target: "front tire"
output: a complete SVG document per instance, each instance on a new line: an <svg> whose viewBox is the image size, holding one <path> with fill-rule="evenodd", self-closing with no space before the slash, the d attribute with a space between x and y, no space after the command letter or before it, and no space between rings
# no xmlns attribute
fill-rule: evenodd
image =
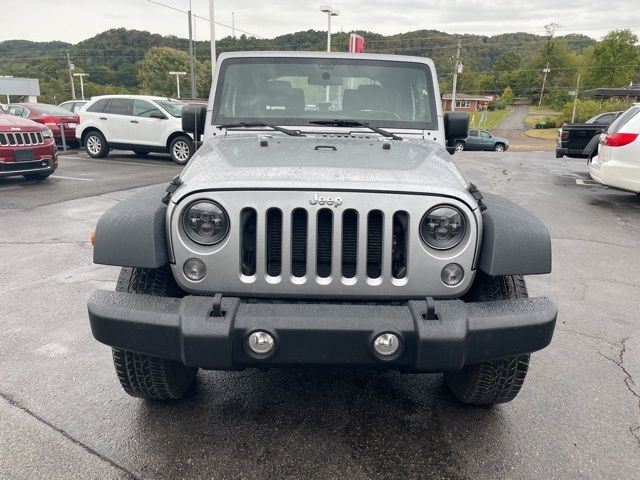
<svg viewBox="0 0 640 480"><path fill-rule="evenodd" d="M505 147L503 144L499 143L494 146L494 151L497 152L503 152L505 151Z"/></svg>
<svg viewBox="0 0 640 480"><path fill-rule="evenodd" d="M444 379L447 386L459 401L466 404L482 405L486 406L511 401L518 395L524 382L528 368L530 355L524 354L507 358L484 362L473 365L468 365L457 371L445 372ZM475 302L493 301L528 297L526 284L523 276L490 276L479 271L472 287L465 297L464 301Z"/></svg>
<svg viewBox="0 0 640 480"><path fill-rule="evenodd" d="M464 142L456 142L455 145L455 150L458 151L463 151L465 150L465 146Z"/></svg>
<svg viewBox="0 0 640 480"><path fill-rule="evenodd" d="M180 165L185 165L193 155L194 151L194 143L191 138L185 135L181 135L172 140L169 147L169 152L173 161Z"/></svg>
<svg viewBox="0 0 640 480"><path fill-rule="evenodd" d="M126 393L132 396L152 400L173 400L181 398L194 383L198 368L186 366L179 362L116 348L113 348L113 362L119 380ZM165 267L158 269L130 268L122 268L115 291L169 297L180 297L184 295L177 285L169 268Z"/></svg>
<svg viewBox="0 0 640 480"><path fill-rule="evenodd" d="M101 132L97 131L93 131L86 135L84 142L86 152L90 157L95 158L103 158L107 156L109 152L109 147L106 140L104 136Z"/></svg>

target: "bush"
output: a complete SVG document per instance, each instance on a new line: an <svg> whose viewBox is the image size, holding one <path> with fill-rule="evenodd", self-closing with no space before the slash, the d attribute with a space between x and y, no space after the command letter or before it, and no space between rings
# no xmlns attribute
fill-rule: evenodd
<svg viewBox="0 0 640 480"><path fill-rule="evenodd" d="M634 101L619 100L615 99L600 103L593 100L578 100L576 104L576 108L575 123L582 123L594 116L600 113L615 111L623 111L629 108ZM570 101L565 103L558 118L558 124L570 123L572 115L574 102Z"/></svg>

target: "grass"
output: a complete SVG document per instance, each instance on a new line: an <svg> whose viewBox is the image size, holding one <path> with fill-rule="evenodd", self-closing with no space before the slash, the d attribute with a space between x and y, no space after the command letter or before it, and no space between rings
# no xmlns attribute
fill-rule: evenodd
<svg viewBox="0 0 640 480"><path fill-rule="evenodd" d="M470 128L480 128L488 130L497 128L512 112L511 107L503 110L499 110L482 112L476 112L470 113ZM484 114L484 122L482 120Z"/></svg>
<svg viewBox="0 0 640 480"><path fill-rule="evenodd" d="M524 121L525 125L529 128L535 128L535 125L544 121L548 119L555 120L560 113L561 112L554 111L546 107L530 106L528 115Z"/></svg>
<svg viewBox="0 0 640 480"><path fill-rule="evenodd" d="M530 106L529 109L530 114L533 114L547 116L558 116L560 112L555 111L545 106Z"/></svg>
<svg viewBox="0 0 640 480"><path fill-rule="evenodd" d="M534 138L546 140L556 140L558 135L558 128L552 128L548 129L530 129L525 131L523 134L531 138Z"/></svg>

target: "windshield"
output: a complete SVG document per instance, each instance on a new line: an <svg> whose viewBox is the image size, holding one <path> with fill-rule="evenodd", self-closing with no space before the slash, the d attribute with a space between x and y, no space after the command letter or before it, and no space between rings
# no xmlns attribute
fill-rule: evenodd
<svg viewBox="0 0 640 480"><path fill-rule="evenodd" d="M174 117L180 117L181 115L182 109L185 104L179 100L167 99L165 100L155 100L155 102L161 106L168 113Z"/></svg>
<svg viewBox="0 0 640 480"><path fill-rule="evenodd" d="M375 126L432 130L437 129L437 117L431 70L427 65L419 63L373 60L305 58L238 58L224 61L221 67L215 101L214 124L261 121L283 125L305 125L318 120L347 119L370 123Z"/></svg>
<svg viewBox="0 0 640 480"><path fill-rule="evenodd" d="M34 107L39 112L45 115L60 116L68 116L72 113L70 111L64 108L58 106L42 104L38 104Z"/></svg>

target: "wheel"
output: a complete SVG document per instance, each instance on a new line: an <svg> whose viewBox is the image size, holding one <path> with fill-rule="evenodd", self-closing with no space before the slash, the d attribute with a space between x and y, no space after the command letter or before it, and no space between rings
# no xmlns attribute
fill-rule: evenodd
<svg viewBox="0 0 640 480"><path fill-rule="evenodd" d="M139 157L144 157L148 156L150 152L146 151L138 150L133 150L134 154Z"/></svg>
<svg viewBox="0 0 640 480"><path fill-rule="evenodd" d="M490 405L509 402L517 396L524 382L528 368L530 355L525 354L507 358L465 366L462 370L445 372L444 379L447 386L459 401L466 404L485 405ZM491 276L478 272L471 290L463 300L477 302L502 300L528 297L526 284L523 276Z"/></svg>
<svg viewBox="0 0 640 480"><path fill-rule="evenodd" d="M463 151L465 150L465 146L464 142L460 142L460 141L455 143L455 150L458 151Z"/></svg>
<svg viewBox="0 0 640 480"><path fill-rule="evenodd" d="M174 400L182 397L194 383L198 368L186 366L178 362L116 348L113 348L113 361L118 378L125 392L131 396L143 398L150 400ZM122 268L116 287L116 291L159 296L175 296L180 297L184 295L175 282L170 269L167 267L158 269L130 268Z"/></svg>
<svg viewBox="0 0 640 480"><path fill-rule="evenodd" d="M563 158L563 154L559 153L556 153L556 158Z"/></svg>
<svg viewBox="0 0 640 480"><path fill-rule="evenodd" d="M91 131L85 138L85 150L90 157L95 158L103 158L107 156L109 151L109 148L105 138L101 132L97 131Z"/></svg>
<svg viewBox="0 0 640 480"><path fill-rule="evenodd" d="M504 152L505 148L504 144L498 143L494 146L494 151L499 152Z"/></svg>
<svg viewBox="0 0 640 480"><path fill-rule="evenodd" d="M192 156L194 152L194 144L191 138L185 135L183 136L179 136L173 139L171 143L170 142L169 152L173 161L180 165L185 165L189 160Z"/></svg>

